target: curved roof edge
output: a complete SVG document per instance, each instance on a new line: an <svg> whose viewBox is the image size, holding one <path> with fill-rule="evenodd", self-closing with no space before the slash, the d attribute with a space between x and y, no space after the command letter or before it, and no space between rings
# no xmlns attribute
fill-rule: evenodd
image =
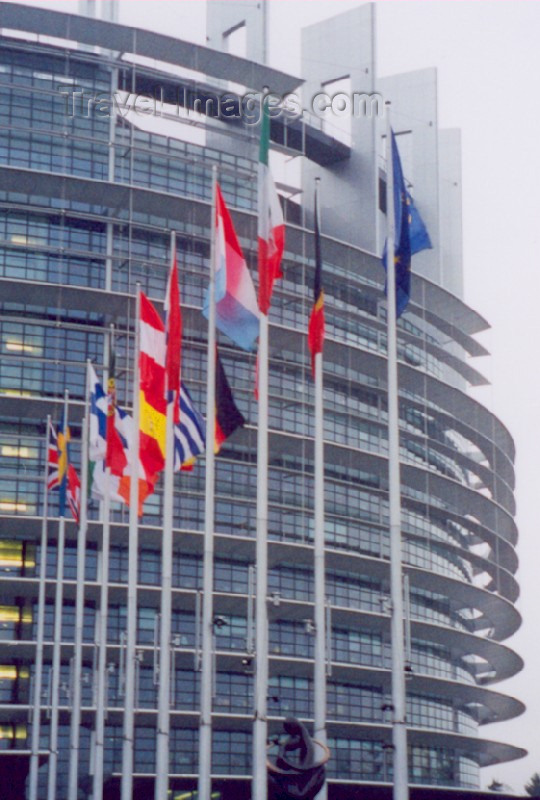
<svg viewBox="0 0 540 800"><path fill-rule="evenodd" d="M46 173L36 170L1 165L0 170L2 189L34 196L48 196L52 193L59 197L68 197L72 201L84 202L111 209L127 208L132 191L134 211L146 213L163 213L166 207L168 220L182 220L182 212L190 213L196 224L210 228L211 207L209 202L176 196L142 187L111 183L95 179L54 173ZM454 295L420 276L415 276L414 284L425 285L433 298L439 298L435 305L440 306L441 319L446 320L459 320L462 331L472 334L490 327L483 318ZM380 281L380 259L373 254L329 237L323 237L325 243L336 248L336 257L343 256L344 251L356 253L362 259L362 268L366 270L366 276L374 281ZM512 436L499 418L484 408L498 423L505 447L510 447L514 458L515 448ZM288 224L288 247L294 249L294 236L302 237L306 231L296 226ZM241 223L237 231L242 235L242 223L251 225L253 212L234 211ZM299 239L296 249L300 254L303 248ZM167 198L167 203L163 204L163 198Z"/></svg>
<svg viewBox="0 0 540 800"><path fill-rule="evenodd" d="M9 2L2 2L1 19L2 28L18 30L74 41L107 49L155 59L158 52L160 61L202 72L213 77L222 78L225 74L229 80L259 91L268 85L273 92L285 95L304 83L301 79L251 61L203 46L147 30L77 15Z"/></svg>
<svg viewBox="0 0 540 800"><path fill-rule="evenodd" d="M411 304L417 306L421 312L424 307L423 303L425 299L425 307L431 311L433 315L442 319L448 321L448 308L452 310L453 325L459 324L461 332L471 335L489 329L490 325L484 317L469 306L461 299L446 289L423 276L413 272ZM377 270L375 278L382 285L383 281L380 276L381 264L380 256L368 250L364 250L334 237L323 235L322 239L330 246L345 247L350 250L355 250L366 255ZM425 287L425 298L423 296L422 286ZM298 227L290 224L287 226L293 228ZM325 247L325 256L327 252Z"/></svg>
<svg viewBox="0 0 540 800"><path fill-rule="evenodd" d="M108 182L98 179L3 165L0 168L4 190L26 194L47 196L53 193L72 200L114 209L126 207L132 191L136 211L152 214L164 213L163 200L167 201L168 219L182 219L182 210L197 211L194 222L210 229L211 205L209 201L179 196L141 186ZM422 276L414 275L412 302L421 317L423 311L414 287L419 291L425 291L426 305L435 324L435 316L447 324L459 325L461 342L463 346L463 334L472 335L489 328L487 321L458 297ZM339 264L345 262L344 255L353 253L361 258L363 274L372 283L383 288L381 259L375 254L333 237L322 236L325 246L325 257L331 259L333 255ZM311 231L287 222L287 250L301 254L303 250L302 236ZM251 235L254 212L232 208L239 237Z"/></svg>

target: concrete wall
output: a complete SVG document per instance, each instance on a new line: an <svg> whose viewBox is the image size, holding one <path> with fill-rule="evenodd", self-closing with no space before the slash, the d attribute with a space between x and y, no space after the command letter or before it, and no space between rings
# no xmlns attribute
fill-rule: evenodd
<svg viewBox="0 0 540 800"><path fill-rule="evenodd" d="M325 168L309 163L304 158L303 173L304 200L307 221L312 220L312 193L313 181L316 176L321 178L320 196L321 200L321 227L323 232L375 252L377 243L376 226L377 215L376 190L377 180L376 157L376 120L360 115L351 119L350 133L353 150L349 159ZM327 84L345 76L349 77L349 91L370 94L375 91L375 4L367 4L327 20L304 28L302 32L302 76L305 80L303 91L303 106L309 109L314 96L325 89Z"/></svg>
<svg viewBox="0 0 540 800"><path fill-rule="evenodd" d="M267 62L266 33L267 28L266 19L267 9L265 1L255 2L245 2L245 0L207 0L207 46L222 51L228 51L227 40L227 33L244 24L246 32L246 54L238 54L248 59L263 64Z"/></svg>
<svg viewBox="0 0 540 800"><path fill-rule="evenodd" d="M440 254L439 156L439 143L437 113L437 75L435 69L426 69L380 79L378 86L386 101L390 99L392 125L400 152L405 180L428 231L434 248L414 255L412 261L412 271L446 287L443 277ZM385 224L380 220L380 231L379 250L384 240ZM386 133L382 123L379 128L380 138Z"/></svg>
<svg viewBox="0 0 540 800"><path fill-rule="evenodd" d="M441 266L444 286L463 299L464 288L463 281L462 215L462 179L461 150L461 131L456 129L439 131L439 177Z"/></svg>

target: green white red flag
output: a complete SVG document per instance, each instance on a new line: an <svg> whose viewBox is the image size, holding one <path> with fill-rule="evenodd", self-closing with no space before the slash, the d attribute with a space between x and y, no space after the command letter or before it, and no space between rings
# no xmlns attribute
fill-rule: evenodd
<svg viewBox="0 0 540 800"><path fill-rule="evenodd" d="M322 263L320 233L320 215L318 199L318 193L316 188L314 202L314 234L315 256L314 297L314 303L310 317L308 329L308 344L311 354L313 376L315 376L315 356L323 351L325 332L324 293L322 282Z"/></svg>
<svg viewBox="0 0 540 800"><path fill-rule="evenodd" d="M282 277L281 263L284 246L284 223L282 210L269 167L268 160L270 133L270 121L267 105L263 100L262 104L263 110L261 125L261 131L258 173L258 263L259 281L258 300L260 311L267 316L270 307L274 281Z"/></svg>

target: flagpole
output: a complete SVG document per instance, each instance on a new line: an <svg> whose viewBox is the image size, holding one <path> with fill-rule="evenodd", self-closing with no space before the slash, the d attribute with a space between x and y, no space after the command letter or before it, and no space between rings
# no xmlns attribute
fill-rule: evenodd
<svg viewBox="0 0 540 800"><path fill-rule="evenodd" d="M49 748L50 752L48 777L47 800L57 800L56 786L57 782L59 693L61 661L61 643L63 599L64 563L65 537L65 502L58 524L57 555L57 564L55 596L54 632L51 689L51 714ZM69 392L66 388L64 396L63 433L67 436ZM63 478L66 484L67 491L67 463L66 465L66 473Z"/></svg>
<svg viewBox="0 0 540 800"><path fill-rule="evenodd" d="M326 670L326 618L325 553L324 482L324 416L323 393L323 353L317 352L314 359L315 371L315 410L314 455L314 588L315 655L314 668L314 737L323 744L327 743L326 723L327 705ZM316 196L317 230L320 235L320 209L318 198L319 178L316 178ZM317 796L317 800L327 800L327 785L326 780Z"/></svg>
<svg viewBox="0 0 540 800"><path fill-rule="evenodd" d="M102 503L103 517L101 559L100 594L100 611L98 635L98 664L96 694L96 714L95 731L93 788L92 792L93 800L101 800L103 793L104 734L105 716L107 712L108 699L106 691L107 680L106 674L108 606L110 537L110 469L108 465L105 470L103 505Z"/></svg>
<svg viewBox="0 0 540 800"><path fill-rule="evenodd" d="M216 198L217 167L213 166L212 171L212 203L210 265L210 277L208 293L208 335L207 358L206 426L205 477L205 520L203 578L201 678L198 795L199 800L211 800L212 733L212 701L213 613L214 528L215 484L215 454L214 450L215 430L216 343L215 276Z"/></svg>
<svg viewBox="0 0 540 800"><path fill-rule="evenodd" d="M407 736L406 721L404 633L401 524L398 388L396 298L394 253L395 249L395 218L392 134L389 102L386 106L387 121L386 142L387 164L386 207L387 223L387 338L388 402L389 492L390 555L391 611L392 677L392 693L393 773L394 777L393 800L409 800L408 783Z"/></svg>
<svg viewBox="0 0 540 800"><path fill-rule="evenodd" d="M267 65L268 63L268 4L267 0L262 0L261 6L262 18L262 35L263 39L262 44L262 58L261 60L263 65Z"/></svg>
<svg viewBox="0 0 540 800"><path fill-rule="evenodd" d="M140 439L139 398L140 300L140 286L137 282L136 291L136 303L134 341L133 384L133 439L130 457L130 488L127 608L126 667L125 686L121 790L121 800L132 800L133 786L133 768L135 717L134 709L135 697L135 671L137 616L138 541L139 470L139 443Z"/></svg>
<svg viewBox="0 0 540 800"><path fill-rule="evenodd" d="M40 566L38 596L38 608L33 703L32 718L32 728L31 751L29 778L29 800L37 800L41 709L44 636L45 598L47 559L48 488L48 470L49 432L51 419L48 414L46 424L45 453L43 514L41 531L40 552Z"/></svg>
<svg viewBox="0 0 540 800"><path fill-rule="evenodd" d="M94 751L93 800L102 800L103 795L104 729L108 703L108 699L106 690L107 684L107 635L108 613L109 577L110 543L110 522L111 488L110 483L111 471L106 457L104 483L104 493L102 506L102 533L100 583L100 610L97 647L98 653L96 696L96 710ZM109 366L113 351L114 327L111 324L109 340ZM110 406L111 400L108 385L107 390L107 416L111 410ZM108 381L112 380L110 365L108 371Z"/></svg>
<svg viewBox="0 0 540 800"><path fill-rule="evenodd" d="M268 652L267 563L268 559L267 546L268 511L268 357L268 315L261 313L260 318L258 360L258 421L257 444L257 501L256 524L256 587L255 610L256 629L255 644L255 674L253 742L253 765L252 796L253 800L267 800L267 718L268 676Z"/></svg>
<svg viewBox="0 0 540 800"><path fill-rule="evenodd" d="M72 711L70 733L70 746L68 792L68 800L77 800L78 792L78 770L81 714L81 696L82 658L84 614L85 575L86 553L87 518L88 474L88 438L89 410L89 380L88 376L89 362L87 360L85 410L82 426L81 470L81 498L77 547L77 574L75 625L75 644L74 653Z"/></svg>
<svg viewBox="0 0 540 800"><path fill-rule="evenodd" d="M168 396L166 411L166 457L164 479L163 518L161 612L159 649L159 676L156 763L155 800L167 800L169 777L170 700L171 665L170 658L172 598L173 532L174 444L174 408L179 399L173 391L172 397ZM175 262L176 242L176 233L171 230L170 245L170 276ZM168 314L174 313L169 307Z"/></svg>

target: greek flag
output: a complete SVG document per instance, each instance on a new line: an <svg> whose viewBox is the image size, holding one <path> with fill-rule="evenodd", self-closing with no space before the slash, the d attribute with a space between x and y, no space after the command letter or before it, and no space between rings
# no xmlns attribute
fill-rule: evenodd
<svg viewBox="0 0 540 800"><path fill-rule="evenodd" d="M197 456L204 452L205 446L205 423L203 417L195 408L190 395L186 387L182 381L180 392L179 403L180 411L179 422L175 423L174 429L175 441L175 450L174 471L183 470L190 470Z"/></svg>

